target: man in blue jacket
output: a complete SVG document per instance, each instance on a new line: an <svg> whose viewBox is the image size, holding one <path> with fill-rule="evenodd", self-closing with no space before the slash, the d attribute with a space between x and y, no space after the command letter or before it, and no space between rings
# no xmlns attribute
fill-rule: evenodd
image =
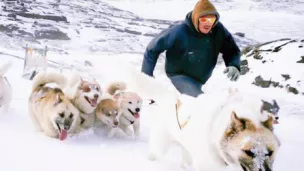
<svg viewBox="0 0 304 171"><path fill-rule="evenodd" d="M165 71L172 83L180 93L189 95L195 97L203 93L201 89L210 77L216 64L219 53L222 53L226 67L224 71L230 79L231 81L235 81L239 78L240 72L240 51L232 36L219 20L219 14L213 5L207 0L199 0L196 5L193 11L189 12L186 17L185 21L174 25L171 27L163 31L150 42L145 51L141 71L149 76L153 76L154 69L159 56L162 52L166 51Z"/></svg>

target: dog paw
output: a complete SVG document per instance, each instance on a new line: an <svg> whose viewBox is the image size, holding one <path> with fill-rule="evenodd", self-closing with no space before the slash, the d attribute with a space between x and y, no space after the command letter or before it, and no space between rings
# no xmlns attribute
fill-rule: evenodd
<svg viewBox="0 0 304 171"><path fill-rule="evenodd" d="M129 129L125 129L124 131L128 136L132 136L133 134L133 132Z"/></svg>
<svg viewBox="0 0 304 171"><path fill-rule="evenodd" d="M108 138L110 138L114 137L115 133L116 133L116 129L114 129L110 130L110 132L108 134Z"/></svg>

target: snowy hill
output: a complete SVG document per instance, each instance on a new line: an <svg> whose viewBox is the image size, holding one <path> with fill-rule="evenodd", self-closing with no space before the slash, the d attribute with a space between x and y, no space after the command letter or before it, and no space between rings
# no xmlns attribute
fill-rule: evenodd
<svg viewBox="0 0 304 171"><path fill-rule="evenodd" d="M264 88L275 87L279 88L283 88L290 92L294 94L304 95L304 40L281 39L276 41L268 42L250 47L244 50L244 54L242 57L242 73L248 82L260 87Z"/></svg>
<svg viewBox="0 0 304 171"><path fill-rule="evenodd" d="M10 49L21 50L27 43L37 45L48 46L51 52L62 54L67 54L71 51L104 52L121 52L142 53L150 40L158 33L165 28L168 28L174 21L158 19L145 19L133 13L116 8L102 1L97 1L91 0L84 3L78 0L68 1L41 0L35 1L26 1L11 3L1 1L0 4L2 11L0 17L0 37L2 41L1 46ZM256 41L235 35L238 45L242 48L257 42Z"/></svg>

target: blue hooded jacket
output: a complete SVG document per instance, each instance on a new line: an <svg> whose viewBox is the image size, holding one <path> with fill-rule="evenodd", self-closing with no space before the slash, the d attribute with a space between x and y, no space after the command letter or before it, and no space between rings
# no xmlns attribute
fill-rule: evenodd
<svg viewBox="0 0 304 171"><path fill-rule="evenodd" d="M205 84L210 77L217 62L219 53L223 53L223 58L226 66L234 66L240 70L240 51L232 36L226 28L218 20L210 32L207 34L199 33L193 23L192 11L187 14L187 15L185 20L163 31L150 42L145 51L142 66L142 72L148 75L153 76L154 69L159 56L162 52L166 51L165 69L167 76L182 75L186 75L191 77L203 84Z"/></svg>

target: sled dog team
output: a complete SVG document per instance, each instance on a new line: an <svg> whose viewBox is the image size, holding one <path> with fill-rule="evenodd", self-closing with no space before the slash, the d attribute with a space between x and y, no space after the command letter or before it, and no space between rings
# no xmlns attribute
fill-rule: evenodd
<svg viewBox="0 0 304 171"><path fill-rule="evenodd" d="M279 105L275 101L271 102L243 94L234 88L225 93L217 94L204 94L195 99L189 96L178 95L162 86L152 78L140 73L137 78L142 87L148 91L152 89L151 96L156 102L158 112L154 113L149 141L149 149L148 160L161 160L172 144L178 145L182 150L182 167L192 166L195 171L219 171L233 167L235 171L272 171L276 155L280 146L280 142L273 130L278 118ZM107 136L112 137L118 134L124 136L140 136L140 121L143 99L138 92L128 90L128 84L122 80L110 83L104 91L96 80L85 80L76 74L68 78L61 73L51 72L40 72L33 79L31 92L28 102L29 115L36 128L47 136L64 140L70 135L77 134L84 130L95 128L106 130ZM10 102L12 89L4 75L12 64L8 63L0 66L0 104L7 111ZM182 126L179 122L179 116L190 116Z"/></svg>

